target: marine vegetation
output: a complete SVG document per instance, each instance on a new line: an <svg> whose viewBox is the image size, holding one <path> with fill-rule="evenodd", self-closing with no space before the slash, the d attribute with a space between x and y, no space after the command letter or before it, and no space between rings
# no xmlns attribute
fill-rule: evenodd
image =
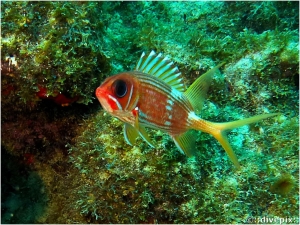
<svg viewBox="0 0 300 225"><path fill-rule="evenodd" d="M92 101L92 94L104 73L109 71L110 66L105 55L101 50L101 46L103 43L103 31L104 25L102 21L98 19L98 12L101 7L102 2L41 2L19 1L5 1L1 3L2 9L1 15L2 19L1 30L1 60L2 64L10 64L6 70L2 71L3 75L8 75L13 77L13 85L17 88L17 92L22 102L34 102L39 99L35 97L37 92L44 90L46 96L56 97L59 93L64 94L67 99L77 98L72 100L58 101L58 104L69 104L78 100L79 101L86 104ZM37 97L42 97L38 93Z"/></svg>
<svg viewBox="0 0 300 225"><path fill-rule="evenodd" d="M240 2L218 1L190 2L186 1L172 2L147 1L127 2L29 2L1 1L1 105L1 120L2 170L6 172L1 188L2 210L2 222L35 223L261 223L263 218L273 218L276 224L280 218L289 218L288 223L299 224L299 157L299 2L256 1ZM133 71L136 61L144 51L148 54L151 50L168 57L178 66L184 85L189 88L197 79L220 63L225 62L214 74L201 111L194 113L203 119L218 123L236 121L256 115L280 112L274 117L230 130L227 134L228 141L234 150L240 165L239 170L234 166L220 144L211 136L198 132L192 133L195 140L194 157L188 157L180 153L176 145L167 133L154 129L144 128L155 147L150 146L139 136L133 145L128 145L124 137L123 122L113 117L101 107L94 94L96 89L106 78L123 71Z"/></svg>

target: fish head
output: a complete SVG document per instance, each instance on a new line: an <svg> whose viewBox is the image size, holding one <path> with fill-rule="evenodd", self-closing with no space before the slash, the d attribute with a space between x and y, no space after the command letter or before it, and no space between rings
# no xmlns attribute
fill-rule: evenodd
<svg viewBox="0 0 300 225"><path fill-rule="evenodd" d="M131 112L137 106L139 97L139 81L129 72L125 72L109 77L97 88L95 93L97 98L104 109L112 115L126 122L123 117L133 116Z"/></svg>

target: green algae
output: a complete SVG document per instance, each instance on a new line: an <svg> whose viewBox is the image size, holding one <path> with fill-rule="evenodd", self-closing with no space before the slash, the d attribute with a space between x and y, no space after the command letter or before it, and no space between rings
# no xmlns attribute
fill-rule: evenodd
<svg viewBox="0 0 300 225"><path fill-rule="evenodd" d="M2 29L1 33L2 45L2 62L6 61L5 57L10 56L14 56L17 63L14 73L9 75L14 76L16 85L20 85L18 92L21 100L25 102L35 101L35 92L39 91L38 86L46 87L48 96L52 96L57 92L62 92L67 94L72 97L80 96L80 102L86 104L92 101L92 94L97 85L109 70L110 66L107 58L101 50L103 42L103 23L98 18L98 12L101 8L101 2L86 3L70 2L12 2L6 1L2 3Z"/></svg>
<svg viewBox="0 0 300 225"><path fill-rule="evenodd" d="M275 3L261 4L241 3L231 4L234 8L229 7L229 3L198 3L202 10L198 11L187 2L182 3L129 3L124 5L124 9L118 11L123 22L132 16L125 17L123 10L130 10L134 7L143 8L136 21L141 27L134 43L145 50L153 49L167 53L187 75L187 83L190 83L210 66L214 66L213 61L227 61L221 74L217 75L209 94L209 102L200 114L203 118L221 122L239 119L255 114L270 112L279 112L290 117L270 119L254 125L237 129L228 134L242 165L241 171L235 171L219 145L207 135L198 133L197 149L198 155L193 159L188 159L178 153L170 138L158 131L152 131L152 137L156 142L156 149L151 149L142 142L133 147L126 145L123 139L121 123L101 112L86 122L88 126L71 149L71 161L76 165L84 165L84 169L79 169L86 179L93 179L94 188L92 193L103 199L90 204L86 201L78 208L84 208L83 214L93 214L99 222L126 223L156 222L161 223L175 222L180 223L244 223L250 217L270 216L296 217L298 200L296 191L292 191L284 198L278 199L277 195L269 191L279 174L288 173L294 180L297 176L298 128L296 88L293 84L298 61L297 29L293 23L285 22L294 18L291 14L279 15L274 8L283 7L285 11L292 6ZM250 17L240 25L226 10L237 16L246 11L247 4L251 6ZM266 21L276 17L279 25L265 23L257 28L251 20L257 17L262 18L267 15ZM80 148L81 143L88 144L89 148L97 148L96 160L91 162L87 157L86 148ZM216 14L222 15L222 19L213 19ZM90 145L85 140L90 138L94 140ZM165 20L172 21L169 26L165 26ZM282 168L287 163L289 164L288 171ZM166 19L158 19L159 15L165 15ZM124 28L130 38L130 29ZM85 196L77 193L79 200ZM82 186L80 190L92 190ZM107 35L112 35L113 30L109 30ZM112 60L121 61L120 56ZM287 30L288 24L294 30ZM96 166L98 170L88 171ZM102 168L100 175L94 175ZM186 13L186 22L182 17ZM212 19L202 20L207 16ZM280 160L284 156L288 160ZM151 10L157 10L155 15Z"/></svg>
<svg viewBox="0 0 300 225"><path fill-rule="evenodd" d="M285 162L279 160L274 163L274 158L280 158L281 151L273 152L267 148L274 147L270 144L266 146L255 139L260 135L247 130L240 134L246 139L254 139L257 143L240 147L239 155L244 148L241 160L242 167L241 171L235 171L220 146L210 138L202 134L199 138L196 158L188 159L179 153L173 143L167 136L155 131L151 133L156 141L156 149L150 149L142 140L138 141L136 146L126 145L122 135L119 130L122 129L122 123L103 112L99 112L92 118L87 121L84 131L70 151L71 163L78 168L78 175L70 177L71 181L79 177L81 185L71 193L75 199L81 199L74 204L85 215L90 215L95 218L97 222L106 223L132 223L151 222L165 223L172 222L205 223L209 222L222 223L245 222L249 216L257 216L254 211L263 211L270 216L278 215L267 206L268 202L273 201L275 196L270 190L270 186L274 186L274 176L286 171L281 169ZM289 172L294 180L297 174L296 145L284 154L288 159L291 168ZM278 210L283 207L281 212L283 216L294 216L297 210L292 204L283 206L278 201L272 210ZM290 191L285 200L291 202L295 201L295 192ZM291 131L288 137L296 144ZM266 127L276 127L276 123L272 126L272 121ZM234 148L239 145L235 141ZM266 164L273 167L266 167Z"/></svg>

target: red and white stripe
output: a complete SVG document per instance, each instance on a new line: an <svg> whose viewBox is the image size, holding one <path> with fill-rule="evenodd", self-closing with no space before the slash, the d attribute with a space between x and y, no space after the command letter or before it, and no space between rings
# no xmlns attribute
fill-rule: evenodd
<svg viewBox="0 0 300 225"><path fill-rule="evenodd" d="M139 72L134 72L134 76L140 81L138 106L139 108L139 123L143 124L144 126L165 131L173 135L179 134L183 132L188 129L187 123L189 112L193 111L192 107L187 98L180 92L174 88L173 88L159 79L153 76Z"/></svg>

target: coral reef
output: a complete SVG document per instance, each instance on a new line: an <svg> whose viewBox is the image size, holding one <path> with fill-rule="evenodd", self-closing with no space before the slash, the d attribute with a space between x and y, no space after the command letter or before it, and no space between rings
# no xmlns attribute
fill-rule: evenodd
<svg viewBox="0 0 300 225"><path fill-rule="evenodd" d="M35 181L42 183L47 195L38 196L37 203L47 203L47 208L24 222L8 215L22 209L22 199L3 198L6 193L16 195L15 190L2 188L2 199L5 209L2 213L3 222L70 223L257 223L262 218L291 218L293 223L298 223L299 149L299 38L299 2L85 2L8 2L1 2L2 29L1 33L2 45L2 78L1 87L2 99L1 142L7 151L19 159L16 164L26 164L23 186L27 186L28 175L34 172L38 177ZM210 68L221 62L227 62L215 76L200 117L217 122L230 121L268 112L281 112L279 116L231 131L228 135L241 164L241 169L237 171L218 142L206 134L197 132L196 157L188 158L180 153L168 135L156 130L148 131L156 146L153 150L140 138L135 146L128 146L123 138L122 123L102 110L98 102L93 101L93 91L108 75L133 69L141 53L151 51L162 52L170 57L183 73L187 86ZM14 169L7 165L7 172Z"/></svg>
<svg viewBox="0 0 300 225"><path fill-rule="evenodd" d="M1 30L2 48L1 61L4 63L9 58L13 58L15 63L10 67L14 68L13 72L6 73L14 77L14 84L19 84L18 94L22 101L26 102L30 102L34 101L35 92L39 91L38 85L47 89L47 96L55 96L59 93L63 93L73 97L78 97L79 101L86 104L92 101L92 94L97 85L101 81L104 76L103 74L109 71L110 66L105 54L101 52L101 48L103 41L103 23L98 17L98 12L101 8L101 2L95 2L91 3L83 2L17 2L5 1L1 3L2 7L2 19Z"/></svg>

